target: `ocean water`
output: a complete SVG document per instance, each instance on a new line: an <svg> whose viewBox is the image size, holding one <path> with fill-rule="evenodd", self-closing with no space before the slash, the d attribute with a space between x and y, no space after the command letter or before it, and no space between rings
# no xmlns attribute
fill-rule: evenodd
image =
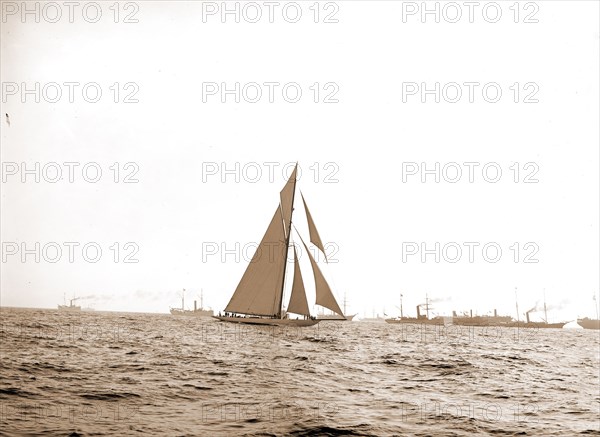
<svg viewBox="0 0 600 437"><path fill-rule="evenodd" d="M323 322L311 328L274 328L234 325L210 319L152 314L86 312L78 313L2 308L1 314L0 406L0 435L111 435L172 436L195 435L220 436L243 435L460 436L483 435L561 436L600 435L600 332L589 330L441 327L357 322Z"/></svg>

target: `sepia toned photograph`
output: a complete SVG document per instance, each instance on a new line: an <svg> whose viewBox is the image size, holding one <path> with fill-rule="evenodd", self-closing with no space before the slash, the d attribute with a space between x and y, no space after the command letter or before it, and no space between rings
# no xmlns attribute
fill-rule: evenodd
<svg viewBox="0 0 600 437"><path fill-rule="evenodd" d="M594 0L402 1L388 0L206 1L194 0L0 1L0 436L444 436L600 436L600 2Z"/></svg>

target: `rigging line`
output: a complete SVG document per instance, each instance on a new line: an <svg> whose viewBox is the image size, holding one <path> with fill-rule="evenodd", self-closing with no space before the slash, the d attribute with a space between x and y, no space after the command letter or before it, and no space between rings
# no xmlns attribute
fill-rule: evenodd
<svg viewBox="0 0 600 437"><path fill-rule="evenodd" d="M299 231L296 229L298 228L296 228L294 223L291 223L291 225L294 229L298 235L300 235Z"/></svg>

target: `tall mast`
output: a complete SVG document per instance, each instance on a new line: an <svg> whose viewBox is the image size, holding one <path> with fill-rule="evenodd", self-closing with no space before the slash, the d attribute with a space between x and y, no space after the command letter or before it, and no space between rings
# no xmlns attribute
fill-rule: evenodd
<svg viewBox="0 0 600 437"><path fill-rule="evenodd" d="M287 232L285 250L284 264L282 280L280 298L280 302L277 317L281 319L283 304L283 298L285 282L289 245L291 234L291 226L292 220L293 210L296 182L296 176L297 162L293 172L294 176L292 195L291 208L289 224L284 224L284 226L287 225Z"/></svg>
<svg viewBox="0 0 600 437"><path fill-rule="evenodd" d="M547 312L545 296L545 288L543 292L544 302L544 307L545 321L546 325L548 323Z"/></svg>
<svg viewBox="0 0 600 437"><path fill-rule="evenodd" d="M402 300L403 296L404 295L400 294L400 317L403 318L403 305Z"/></svg>
<svg viewBox="0 0 600 437"><path fill-rule="evenodd" d="M519 311L518 306L517 291L517 287L515 287L515 300L516 308L517 318L517 322L519 322Z"/></svg>

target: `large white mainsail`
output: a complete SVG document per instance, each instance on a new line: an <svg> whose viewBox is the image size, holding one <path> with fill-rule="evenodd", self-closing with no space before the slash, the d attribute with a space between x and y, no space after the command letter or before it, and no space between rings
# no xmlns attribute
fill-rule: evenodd
<svg viewBox="0 0 600 437"><path fill-rule="evenodd" d="M281 303L281 287L285 265L284 249L286 244L281 209L278 207L264 236L237 287L225 311L236 313L269 316L274 316L280 313Z"/></svg>
<svg viewBox="0 0 600 437"><path fill-rule="evenodd" d="M298 261L295 245L293 250L294 258L294 277L290 299L287 311L292 313L310 316L310 312L307 300L303 281Z"/></svg>

